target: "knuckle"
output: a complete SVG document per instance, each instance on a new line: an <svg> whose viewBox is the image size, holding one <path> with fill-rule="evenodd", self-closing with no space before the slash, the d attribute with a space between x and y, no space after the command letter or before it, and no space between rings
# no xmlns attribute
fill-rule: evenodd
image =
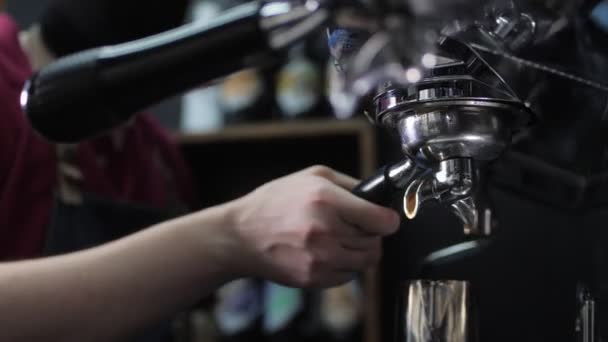
<svg viewBox="0 0 608 342"><path fill-rule="evenodd" d="M311 205L316 206L325 205L329 203L330 201L332 189L330 185L325 182L320 182L314 185L310 190L309 199Z"/></svg>
<svg viewBox="0 0 608 342"><path fill-rule="evenodd" d="M309 224L305 225L303 229L302 228L301 238L305 246L310 246L315 244L324 235L326 230L323 224L314 222L310 222Z"/></svg>
<svg viewBox="0 0 608 342"><path fill-rule="evenodd" d="M313 258L312 262L311 267L312 272L316 272L325 268L329 263L330 259L321 255L318 255Z"/></svg>
<svg viewBox="0 0 608 342"><path fill-rule="evenodd" d="M330 168L326 166L322 165L317 165L310 167L308 170L311 174L322 177L331 177L333 174L333 170Z"/></svg>

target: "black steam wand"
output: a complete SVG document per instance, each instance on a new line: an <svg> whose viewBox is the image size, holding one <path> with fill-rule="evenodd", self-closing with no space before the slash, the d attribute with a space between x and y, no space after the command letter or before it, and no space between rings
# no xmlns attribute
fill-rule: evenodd
<svg viewBox="0 0 608 342"><path fill-rule="evenodd" d="M119 45L97 48L62 58L39 71L27 83L21 95L21 104L34 130L50 141L62 143L73 143L93 137L125 123L138 111L164 99L249 67L258 67L277 61L287 48L323 26L329 17L330 10L323 0L310 0L303 2L271 2L263 4L252 2L235 7L209 22L196 22L158 35Z"/></svg>

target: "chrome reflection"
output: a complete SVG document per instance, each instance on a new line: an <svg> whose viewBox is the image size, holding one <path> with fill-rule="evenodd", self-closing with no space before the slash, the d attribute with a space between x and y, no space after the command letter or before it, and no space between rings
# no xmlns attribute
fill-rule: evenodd
<svg viewBox="0 0 608 342"><path fill-rule="evenodd" d="M417 280L408 283L407 290L405 320L405 342L469 342L471 318L470 312L471 308L470 297L470 283L465 281L441 281Z"/></svg>

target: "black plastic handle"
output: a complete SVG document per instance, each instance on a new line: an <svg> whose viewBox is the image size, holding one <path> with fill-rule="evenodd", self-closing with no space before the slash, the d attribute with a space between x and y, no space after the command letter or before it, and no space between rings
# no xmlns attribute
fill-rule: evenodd
<svg viewBox="0 0 608 342"><path fill-rule="evenodd" d="M383 167L377 171L375 175L367 179L358 185L353 191L355 195L374 203L385 206L391 204L393 195L395 191L403 190L417 177L426 170L420 167L416 161L407 157L399 162Z"/></svg>
<svg viewBox="0 0 608 342"><path fill-rule="evenodd" d="M363 181L353 189L352 193L361 198L376 204L384 206L390 203L390 189L392 189L392 183L387 176L387 171L388 167L385 166L377 171L375 175Z"/></svg>
<svg viewBox="0 0 608 342"><path fill-rule="evenodd" d="M183 92L207 82L251 66L260 66L276 59L275 51L269 46L266 34L260 27L259 3L253 2L233 8L210 22L198 22L151 37L124 44L91 50L63 58L43 69L28 82L22 95L22 106L34 129L46 138L54 142L73 143L95 136L128 121L135 112L169 97Z"/></svg>

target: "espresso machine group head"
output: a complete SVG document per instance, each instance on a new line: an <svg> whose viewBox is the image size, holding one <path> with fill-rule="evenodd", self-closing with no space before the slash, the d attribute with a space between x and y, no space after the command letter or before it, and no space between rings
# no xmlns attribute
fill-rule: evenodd
<svg viewBox="0 0 608 342"><path fill-rule="evenodd" d="M471 342L476 334L470 302L476 284L465 275L446 274L436 271L453 262L480 254L503 228L488 192L488 169L507 154L515 143L538 149L526 141L559 141L572 122L585 122L591 128L601 127L606 109L608 86L596 80L608 74L608 54L598 47L608 29L608 20L594 14L598 0L275 0L242 4L208 22L196 22L165 33L121 45L102 47L65 57L41 70L27 82L20 101L35 131L53 142L70 143L88 139L127 122L137 110L244 68L260 66L280 60L291 45L321 29L326 29L337 72L335 92L330 99L337 115L346 116L364 112L371 121L399 139L402 160L384 167L353 190L358 196L388 206L396 196L401 199L398 206L406 220L415 220L433 202L458 219L463 242L425 255L410 274L404 291L394 297L403 318L392 327L400 332L386 335L385 341L432 342ZM575 118L563 113L572 108L583 114ZM543 156L553 156L559 149L551 145ZM572 164L577 171L590 174L578 164ZM572 97L554 95L572 93ZM589 137L576 137L575 142ZM593 317L587 309L585 317Z"/></svg>
<svg viewBox="0 0 608 342"><path fill-rule="evenodd" d="M433 64L424 69L413 68L406 71L419 73L420 81L406 87L389 83L382 86L374 98L370 116L376 122L397 132L405 155L416 164L424 165L428 170L420 174L405 187L403 206L406 217L413 220L424 203L434 200L447 206L462 222L465 233L480 236L490 235L497 222L484 196L482 168L488 163L498 159L510 144L514 133L525 128L532 122L533 114L510 90L500 75L495 72L475 50L459 41L449 37L443 37L437 44L443 56L432 55Z"/></svg>

